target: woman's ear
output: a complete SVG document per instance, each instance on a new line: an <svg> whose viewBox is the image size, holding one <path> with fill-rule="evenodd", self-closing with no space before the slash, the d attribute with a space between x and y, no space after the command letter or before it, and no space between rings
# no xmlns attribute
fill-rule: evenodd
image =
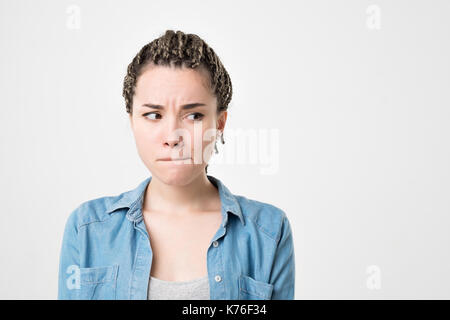
<svg viewBox="0 0 450 320"><path fill-rule="evenodd" d="M216 126L218 131L223 131L225 127L227 116L227 111L222 111L219 115Z"/></svg>

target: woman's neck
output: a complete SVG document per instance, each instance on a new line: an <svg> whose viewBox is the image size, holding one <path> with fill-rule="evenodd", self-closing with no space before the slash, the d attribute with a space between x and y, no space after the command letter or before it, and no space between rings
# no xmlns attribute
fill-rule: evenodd
<svg viewBox="0 0 450 320"><path fill-rule="evenodd" d="M149 212L160 212L169 214L186 215L192 214L197 212L212 211L220 210L220 198L218 190L207 177L205 172L186 185L170 185L166 184L157 178L153 176L146 190L143 206L143 210Z"/></svg>

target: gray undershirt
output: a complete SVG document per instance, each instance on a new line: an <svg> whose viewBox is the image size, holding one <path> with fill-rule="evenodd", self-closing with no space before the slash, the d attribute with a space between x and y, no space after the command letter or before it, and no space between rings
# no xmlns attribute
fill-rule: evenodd
<svg viewBox="0 0 450 320"><path fill-rule="evenodd" d="M148 300L210 300L210 292L208 275L203 277L188 281L171 281L161 280L150 276L148 287Z"/></svg>

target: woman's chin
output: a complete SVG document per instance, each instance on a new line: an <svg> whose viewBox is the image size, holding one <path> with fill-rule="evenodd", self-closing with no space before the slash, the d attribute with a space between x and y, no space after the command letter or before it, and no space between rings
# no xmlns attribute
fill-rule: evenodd
<svg viewBox="0 0 450 320"><path fill-rule="evenodd" d="M160 181L167 185L178 186L183 186L188 184L195 178L195 174L192 166L173 166L169 168L161 168L157 170L153 173Z"/></svg>

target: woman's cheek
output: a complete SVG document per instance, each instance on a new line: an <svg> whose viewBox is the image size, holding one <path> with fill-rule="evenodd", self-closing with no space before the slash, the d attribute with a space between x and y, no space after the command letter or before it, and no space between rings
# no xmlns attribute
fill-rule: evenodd
<svg viewBox="0 0 450 320"><path fill-rule="evenodd" d="M214 150L214 144L215 140L213 135L212 137L211 131L204 133L204 139L202 142L202 148L203 158L205 163L208 163L213 154Z"/></svg>

